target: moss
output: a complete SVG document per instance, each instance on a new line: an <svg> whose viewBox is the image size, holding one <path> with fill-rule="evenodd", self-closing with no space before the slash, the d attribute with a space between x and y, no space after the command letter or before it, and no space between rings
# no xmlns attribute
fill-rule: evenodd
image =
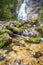
<svg viewBox="0 0 43 65"><path fill-rule="evenodd" d="M43 26L41 26L37 28L39 33L42 38L43 36Z"/></svg>
<svg viewBox="0 0 43 65"><path fill-rule="evenodd" d="M7 29L4 29L0 31L0 38L4 33L8 33L11 37L13 34L13 32Z"/></svg>
<svg viewBox="0 0 43 65"><path fill-rule="evenodd" d="M5 44L1 41L0 42L0 48L2 48Z"/></svg>
<svg viewBox="0 0 43 65"><path fill-rule="evenodd" d="M40 42L40 38L42 37L38 36L35 36L37 37L30 37L28 41L27 39L28 42L33 43L39 43Z"/></svg>

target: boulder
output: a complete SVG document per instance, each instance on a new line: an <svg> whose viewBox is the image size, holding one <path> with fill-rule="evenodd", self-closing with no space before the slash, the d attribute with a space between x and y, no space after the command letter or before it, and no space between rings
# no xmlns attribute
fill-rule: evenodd
<svg viewBox="0 0 43 65"><path fill-rule="evenodd" d="M39 36L35 36L37 37L29 37L29 39L25 41L32 43L39 43L40 42L40 38L42 37Z"/></svg>

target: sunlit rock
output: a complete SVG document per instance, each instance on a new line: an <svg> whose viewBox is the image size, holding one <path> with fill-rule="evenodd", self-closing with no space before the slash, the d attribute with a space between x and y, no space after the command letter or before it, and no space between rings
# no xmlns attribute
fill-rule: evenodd
<svg viewBox="0 0 43 65"><path fill-rule="evenodd" d="M32 44L30 47L30 50L32 50L36 48L36 44Z"/></svg>

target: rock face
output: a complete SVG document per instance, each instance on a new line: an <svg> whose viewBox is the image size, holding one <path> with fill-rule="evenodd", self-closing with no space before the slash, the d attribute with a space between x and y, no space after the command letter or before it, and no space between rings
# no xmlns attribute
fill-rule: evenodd
<svg viewBox="0 0 43 65"><path fill-rule="evenodd" d="M33 16L37 16L35 15L38 14L39 10L40 10L41 0L30 0L27 4L27 14L28 20L33 17L34 18ZM36 18L39 16L35 17Z"/></svg>
<svg viewBox="0 0 43 65"><path fill-rule="evenodd" d="M29 22L20 23L17 21L10 22L12 21L9 22L5 22L7 23L3 25L4 27L0 29L0 65L10 65L8 64L13 65L31 65L29 64L34 65L42 65L43 63L43 41L42 43L43 39L43 38L40 32L40 31L43 31L43 28L41 24L39 28L39 24L38 26L34 25L36 26L32 26L32 24L27 23ZM15 25L19 24L18 25L18 26ZM41 63L36 63L39 62ZM17 22L18 22L18 23L17 24ZM22 24L23 24L23 25L22 26ZM7 44L8 44L8 45L7 46ZM3 48L2 49L2 47L3 47ZM42 33L43 33L43 32L42 32Z"/></svg>

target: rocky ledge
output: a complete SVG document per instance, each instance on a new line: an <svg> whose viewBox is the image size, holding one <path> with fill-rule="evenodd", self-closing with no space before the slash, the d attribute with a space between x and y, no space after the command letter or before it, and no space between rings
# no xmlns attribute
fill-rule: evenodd
<svg viewBox="0 0 43 65"><path fill-rule="evenodd" d="M18 21L9 21L11 22L0 23L1 27L0 25L0 65L43 65L43 24L39 24L37 26L37 23L32 24L31 24L28 22L24 22L22 23ZM33 25L35 24L35 26ZM40 27L38 26L40 25Z"/></svg>

